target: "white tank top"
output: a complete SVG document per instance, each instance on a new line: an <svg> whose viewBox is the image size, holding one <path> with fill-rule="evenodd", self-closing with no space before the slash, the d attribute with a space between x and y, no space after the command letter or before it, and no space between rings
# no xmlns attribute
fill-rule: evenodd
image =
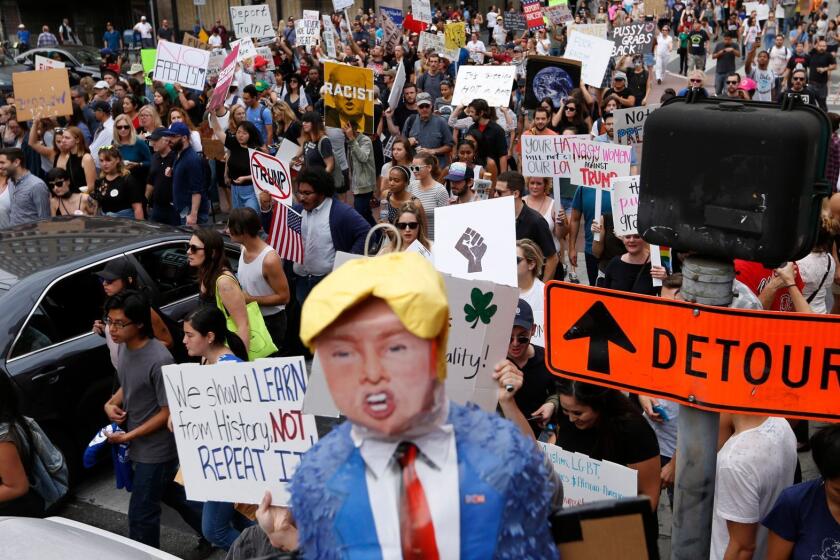
<svg viewBox="0 0 840 560"><path fill-rule="evenodd" d="M245 251L243 250L240 254L237 276L242 287L248 294L255 296L265 296L274 294L275 292L265 279L263 275L263 262L267 254L275 249L270 246L266 246L260 254L251 263L246 263L244 259ZM277 306L260 306L260 311L263 316L271 316L285 309L285 305L279 305Z"/></svg>

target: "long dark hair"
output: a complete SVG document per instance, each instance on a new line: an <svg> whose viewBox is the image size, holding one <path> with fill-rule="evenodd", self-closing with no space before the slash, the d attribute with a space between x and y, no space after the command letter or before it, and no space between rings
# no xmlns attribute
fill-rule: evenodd
<svg viewBox="0 0 840 560"><path fill-rule="evenodd" d="M213 344L220 344L225 345L240 359L244 361L248 361L248 357L246 348L242 340L238 335L227 328L226 319L221 310L214 306L201 306L186 317L185 322L190 323L191 327L205 337L212 331L216 336Z"/></svg>
<svg viewBox="0 0 840 560"><path fill-rule="evenodd" d="M592 449L592 458L612 460L618 443L617 442L623 432L620 428L625 425L630 418L642 415L627 397L617 390L568 379L562 379L557 382L558 394L573 397L579 403L592 408L599 415L594 428L595 444Z"/></svg>
<svg viewBox="0 0 840 560"><path fill-rule="evenodd" d="M199 267L198 272L198 276L200 284L204 289L206 294L210 297L215 297L215 287L218 277L228 269L228 265L224 247L224 242L220 233L213 229L207 228L200 228L193 233L204 245L204 261Z"/></svg>
<svg viewBox="0 0 840 560"><path fill-rule="evenodd" d="M248 147L254 149L260 146L262 143L261 137L259 132L255 125L251 122L246 120L240 123L237 128L241 128L245 130L249 136L247 144Z"/></svg>

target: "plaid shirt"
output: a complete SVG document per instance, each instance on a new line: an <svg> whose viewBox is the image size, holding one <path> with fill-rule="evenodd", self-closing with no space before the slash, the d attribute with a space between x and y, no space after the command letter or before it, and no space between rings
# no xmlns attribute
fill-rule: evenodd
<svg viewBox="0 0 840 560"><path fill-rule="evenodd" d="M832 191L837 191L837 185L838 177L840 174L840 136L835 132L831 137L827 158L825 172L827 182L828 181Z"/></svg>
<svg viewBox="0 0 840 560"><path fill-rule="evenodd" d="M37 47L58 47L59 43L55 35L49 32L42 32L38 37L37 43Z"/></svg>

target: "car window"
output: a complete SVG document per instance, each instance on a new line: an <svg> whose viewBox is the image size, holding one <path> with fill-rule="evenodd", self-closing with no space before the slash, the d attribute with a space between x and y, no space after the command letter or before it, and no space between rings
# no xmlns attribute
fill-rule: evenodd
<svg viewBox="0 0 840 560"><path fill-rule="evenodd" d="M155 247L134 253L141 265L147 272L158 289L160 306L164 306L179 300L198 294L198 285L196 273L189 265L186 251L187 241Z"/></svg>
<svg viewBox="0 0 840 560"><path fill-rule="evenodd" d="M102 61L101 57L97 51L95 50L78 49L72 53L78 60L80 64L98 66Z"/></svg>
<svg viewBox="0 0 840 560"><path fill-rule="evenodd" d="M30 353L43 348L56 344L61 341L53 322L48 316L43 307L39 305L30 318L20 335L10 356L12 358Z"/></svg>

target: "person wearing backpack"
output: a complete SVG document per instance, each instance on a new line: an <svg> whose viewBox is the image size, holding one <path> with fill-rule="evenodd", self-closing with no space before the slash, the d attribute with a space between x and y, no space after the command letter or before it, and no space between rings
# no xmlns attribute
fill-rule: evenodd
<svg viewBox="0 0 840 560"><path fill-rule="evenodd" d="M259 131L263 146L270 145L274 143L273 125L273 121L270 109L260 103L260 95L255 85L249 84L243 90L242 101L245 103L247 120L253 123Z"/></svg>

